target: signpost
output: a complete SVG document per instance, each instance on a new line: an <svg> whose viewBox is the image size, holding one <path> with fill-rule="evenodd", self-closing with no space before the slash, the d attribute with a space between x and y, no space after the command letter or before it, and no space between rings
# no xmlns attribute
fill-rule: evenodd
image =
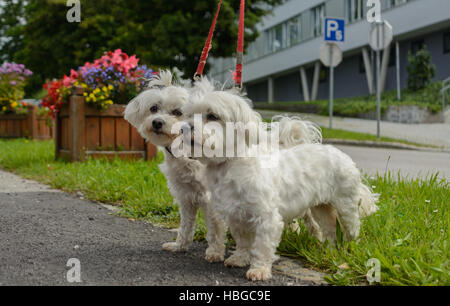
<svg viewBox="0 0 450 306"><path fill-rule="evenodd" d="M381 93L380 70L380 51L385 49L389 46L392 41L393 37L393 33L392 26L386 21L379 22L372 23L372 28L369 35L369 42L372 49L376 51L376 74L377 96L377 138L380 139L380 132L381 110Z"/></svg>
<svg viewBox="0 0 450 306"><path fill-rule="evenodd" d="M333 111L334 89L334 68L339 65L342 61L343 56L341 50L335 42L344 42L345 38L345 20L336 18L325 18L325 39L326 43L320 48L320 60L325 66L330 68L329 89L329 126L331 130L333 127Z"/></svg>

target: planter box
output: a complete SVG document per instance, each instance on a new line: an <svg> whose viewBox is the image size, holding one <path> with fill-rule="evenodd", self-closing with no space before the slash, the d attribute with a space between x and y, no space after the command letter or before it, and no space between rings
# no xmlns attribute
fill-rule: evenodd
<svg viewBox="0 0 450 306"><path fill-rule="evenodd" d="M150 143L146 143L144 139L140 136L136 129L129 124L123 117L123 113L125 109L125 105L111 105L107 110L99 110L89 106L85 102L83 94L83 88L75 87L69 103L65 104L58 113L55 124L55 157L65 159L69 161L82 161L90 157L96 158L106 157L112 160L115 156L126 159L139 159L143 158L149 161L157 156L157 148Z"/></svg>
<svg viewBox="0 0 450 306"><path fill-rule="evenodd" d="M30 139L34 139L43 140L52 139L54 134L54 129L47 124L47 117L43 116L37 115L37 106L28 106L28 114L21 115L11 114L4 115L0 115L0 138L21 138L26 137Z"/></svg>

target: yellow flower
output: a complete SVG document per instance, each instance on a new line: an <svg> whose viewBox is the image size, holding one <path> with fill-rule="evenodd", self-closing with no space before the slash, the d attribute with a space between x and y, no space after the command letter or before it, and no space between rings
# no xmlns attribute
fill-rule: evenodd
<svg viewBox="0 0 450 306"><path fill-rule="evenodd" d="M108 85L108 89L111 90L113 90L113 86L112 85Z"/></svg>
<svg viewBox="0 0 450 306"><path fill-rule="evenodd" d="M94 94L98 94L100 91L99 87L98 89L97 87L93 92Z"/></svg>
<svg viewBox="0 0 450 306"><path fill-rule="evenodd" d="M86 102L90 102L91 100L90 96L89 98L88 96L86 99Z"/></svg>
<svg viewBox="0 0 450 306"><path fill-rule="evenodd" d="M84 92L85 93L83 94L86 98L88 95L88 93Z"/></svg>
<svg viewBox="0 0 450 306"><path fill-rule="evenodd" d="M113 101L111 100L107 100L107 102L106 100L107 104L111 105L112 103L113 105Z"/></svg>
<svg viewBox="0 0 450 306"><path fill-rule="evenodd" d="M101 89L105 92L107 92L107 90L108 90L106 86L105 86Z"/></svg>
<svg viewBox="0 0 450 306"><path fill-rule="evenodd" d="M93 93L90 93L89 96L92 100L94 97L95 97Z"/></svg>
<svg viewBox="0 0 450 306"><path fill-rule="evenodd" d="M4 107L3 105L2 110L4 113L7 109L7 107L5 106Z"/></svg>
<svg viewBox="0 0 450 306"><path fill-rule="evenodd" d="M83 83L80 85L84 88L87 88L87 84Z"/></svg>
<svg viewBox="0 0 450 306"><path fill-rule="evenodd" d="M11 105L12 108L14 108L18 106L18 103L14 101Z"/></svg>

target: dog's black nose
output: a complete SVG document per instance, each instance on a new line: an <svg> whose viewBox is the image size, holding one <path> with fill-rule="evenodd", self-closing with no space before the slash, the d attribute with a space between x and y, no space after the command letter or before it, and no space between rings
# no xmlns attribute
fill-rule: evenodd
<svg viewBox="0 0 450 306"><path fill-rule="evenodd" d="M186 134L186 135L190 133L191 129L191 126L190 125L186 123L187 124L183 124L181 127L181 132L182 134Z"/></svg>
<svg viewBox="0 0 450 306"><path fill-rule="evenodd" d="M152 121L152 126L154 130L160 130L162 127L164 123L165 122L161 119L156 119Z"/></svg>

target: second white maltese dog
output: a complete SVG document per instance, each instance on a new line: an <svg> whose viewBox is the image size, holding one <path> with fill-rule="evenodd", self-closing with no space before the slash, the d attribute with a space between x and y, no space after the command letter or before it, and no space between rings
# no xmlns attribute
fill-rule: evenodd
<svg viewBox="0 0 450 306"><path fill-rule="evenodd" d="M361 180L361 175L351 158L333 146L307 143L274 152L280 158L278 167L268 168L263 166L264 161L260 156L252 157L203 156L196 158L206 165L206 180L212 195L211 203L219 214L225 219L237 246L237 250L225 261L225 265L242 267L251 264L246 274L247 278L254 281L271 279L272 264L276 257L275 252L281 238L283 227L294 219L304 216L307 211L327 204L336 212L346 238L353 239L358 237L360 229L360 218L377 210L376 202L377 198ZM219 144L225 149L228 143L227 136L205 129L206 124L212 122L221 126L225 132L227 122L242 123L241 127L253 122L257 125L260 120L243 98L230 92L216 91L205 94L201 99L193 99L182 108L194 133L201 132L201 142L194 145L203 147L205 143ZM200 128L194 125L194 114L201 114L202 124ZM246 137L247 146L251 146L250 137ZM247 131L239 131L245 135Z"/></svg>
<svg viewBox="0 0 450 306"><path fill-rule="evenodd" d="M172 154L171 147L173 141L177 135L173 133L173 126L181 121L182 117L181 107L188 102L190 92L185 87L172 85L172 74L168 71L162 71L159 78L154 79L149 83L149 88L140 94L129 103L125 111L125 119L138 129L139 133L147 140L156 145L163 148L165 159L160 168L167 178L169 190L177 203L178 201L180 212L180 225L176 241L163 244L163 249L171 252L185 251L193 241L196 219L199 208L204 210L207 233L208 246L205 257L207 261L214 262L224 260L226 227L210 205L210 193L207 188L205 166L198 161L182 157L177 158Z"/></svg>

